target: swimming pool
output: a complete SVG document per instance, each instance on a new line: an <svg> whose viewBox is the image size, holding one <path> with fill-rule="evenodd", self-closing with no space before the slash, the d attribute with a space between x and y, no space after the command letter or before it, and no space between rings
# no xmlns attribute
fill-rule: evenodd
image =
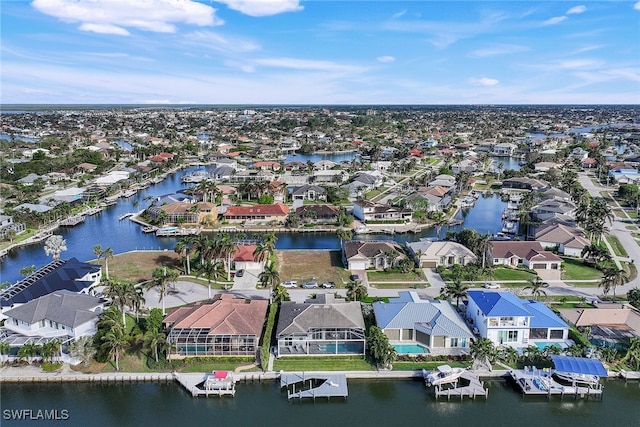
<svg viewBox="0 0 640 427"><path fill-rule="evenodd" d="M392 344L398 354L428 354L429 352L428 348L422 345L418 344Z"/></svg>

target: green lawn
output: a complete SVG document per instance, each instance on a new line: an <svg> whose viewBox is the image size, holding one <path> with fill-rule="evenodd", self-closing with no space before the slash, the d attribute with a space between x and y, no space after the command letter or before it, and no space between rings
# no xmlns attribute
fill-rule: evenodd
<svg viewBox="0 0 640 427"><path fill-rule="evenodd" d="M344 371L351 370L372 371L376 369L363 358L347 357L293 357L289 358L283 357L274 361L273 369L277 372L281 370L288 371Z"/></svg>
<svg viewBox="0 0 640 427"><path fill-rule="evenodd" d="M504 267L499 267L501 268L496 268L493 272L493 281L518 280L523 280L525 281L534 279L536 276L536 274L526 270L508 268Z"/></svg>
<svg viewBox="0 0 640 427"><path fill-rule="evenodd" d="M416 289L420 288L421 289L429 287L429 285L425 283L385 283L381 283L375 282L377 283L370 283L371 287L379 289L405 289L412 288Z"/></svg>
<svg viewBox="0 0 640 427"><path fill-rule="evenodd" d="M588 280L601 279L603 275L601 271L589 266L585 265L582 260L570 258L563 258L563 262L562 267L563 267L562 278L564 280Z"/></svg>
<svg viewBox="0 0 640 427"><path fill-rule="evenodd" d="M427 370L432 370L436 369L439 365L447 364L452 367L458 367L467 368L471 364L467 362L451 361L444 359L441 361L417 361L413 362L397 361L393 362L393 371L405 371L426 369Z"/></svg>
<svg viewBox="0 0 640 427"><path fill-rule="evenodd" d="M381 281L379 282L408 281L416 281L425 280L419 275L412 271L408 273L403 273L399 271L367 271L366 273L369 281L374 282Z"/></svg>
<svg viewBox="0 0 640 427"><path fill-rule="evenodd" d="M604 237L606 238L606 239L613 249L616 256L627 257L628 255L626 251L622 245L617 237L612 235L608 235Z"/></svg>

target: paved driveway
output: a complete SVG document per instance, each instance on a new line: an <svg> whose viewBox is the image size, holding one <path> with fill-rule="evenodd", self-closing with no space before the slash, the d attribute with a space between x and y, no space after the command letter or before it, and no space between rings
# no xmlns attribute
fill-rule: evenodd
<svg viewBox="0 0 640 427"><path fill-rule="evenodd" d="M258 282L258 278L262 270L257 269L253 270L245 270L243 277L234 277L234 281L233 290L255 290Z"/></svg>

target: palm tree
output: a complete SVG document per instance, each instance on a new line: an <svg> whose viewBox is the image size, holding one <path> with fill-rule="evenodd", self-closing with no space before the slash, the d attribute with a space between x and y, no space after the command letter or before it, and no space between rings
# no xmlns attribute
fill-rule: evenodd
<svg viewBox="0 0 640 427"><path fill-rule="evenodd" d="M459 303L460 299L466 297L468 288L471 286L462 282L459 277L455 277L453 281L446 284L441 290L440 294L448 300L452 298L456 298L456 309L460 308L459 307Z"/></svg>
<svg viewBox="0 0 640 427"><path fill-rule="evenodd" d="M42 346L30 342L23 345L18 351L17 355L19 359L27 359L28 362L31 363L32 359L41 353Z"/></svg>
<svg viewBox="0 0 640 427"><path fill-rule="evenodd" d="M603 287L603 293L606 295L611 288L613 288L613 299L615 302L615 293L616 287L622 285L628 281L627 275L625 271L617 268L618 267L612 267L605 269L604 274L600 282L599 287Z"/></svg>
<svg viewBox="0 0 640 427"><path fill-rule="evenodd" d="M49 341L42 345L42 357L44 361L54 362L53 361L54 358L59 351L61 347L60 341L54 339L54 340Z"/></svg>
<svg viewBox="0 0 640 427"><path fill-rule="evenodd" d="M520 356L519 352L513 347L509 346L505 346L498 349L497 355L499 359L503 361L510 366L514 366L517 362Z"/></svg>
<svg viewBox="0 0 640 427"><path fill-rule="evenodd" d="M342 249L343 241L352 239L353 235L352 231L349 229L344 228L340 228L336 230L336 235L340 242L340 246Z"/></svg>
<svg viewBox="0 0 640 427"><path fill-rule="evenodd" d="M137 293L134 284L130 282L124 282L108 280L105 289L105 296L111 299L111 304L120 310L122 317L122 324L126 325L125 310L125 306L133 307Z"/></svg>
<svg viewBox="0 0 640 427"><path fill-rule="evenodd" d="M581 256L584 257L587 262L597 266L612 260L611 254L607 248L599 244L591 244L584 247L581 252Z"/></svg>
<svg viewBox="0 0 640 427"><path fill-rule="evenodd" d="M285 301L290 301L290 296L287 289L283 286L279 285L277 285L274 289L272 293L272 301L275 303L279 303Z"/></svg>
<svg viewBox="0 0 640 427"><path fill-rule="evenodd" d="M211 280L213 279L216 284L218 280L224 273L224 267L223 263L219 260L213 260L207 259L202 269L203 275L207 278L208 282L208 298L210 299L212 298L211 291Z"/></svg>
<svg viewBox="0 0 640 427"><path fill-rule="evenodd" d="M19 273L23 276L26 277L32 274L36 271L36 269L35 265L30 265L32 266L28 266L21 269Z"/></svg>
<svg viewBox="0 0 640 427"><path fill-rule="evenodd" d="M209 238L204 234L199 234L196 238L192 240L191 245L191 250L199 252L200 262L201 265L204 265L205 256L207 251L211 244Z"/></svg>
<svg viewBox="0 0 640 427"><path fill-rule="evenodd" d="M45 242L44 249L46 255L52 255L54 260L58 260L60 257L60 253L67 250L66 241L61 235L51 235Z"/></svg>
<svg viewBox="0 0 640 427"><path fill-rule="evenodd" d="M480 258L482 262L482 267L484 270L489 251L491 248L490 234L483 234L485 235L480 235L474 247L474 253Z"/></svg>
<svg viewBox="0 0 640 427"><path fill-rule="evenodd" d="M389 344L388 338L380 328L376 326L371 326L368 331L366 339L368 349L375 363L383 367L388 367L393 361L397 357L397 353L394 347Z"/></svg>
<svg viewBox="0 0 640 427"><path fill-rule="evenodd" d="M619 361L625 364L633 370L636 371L640 370L640 339L634 337L630 339L630 344L624 357Z"/></svg>
<svg viewBox="0 0 640 427"><path fill-rule="evenodd" d="M268 260L270 259L275 251L275 246L278 239L274 232L269 232L265 237L262 243L262 244L265 248L268 254Z"/></svg>
<svg viewBox="0 0 640 427"><path fill-rule="evenodd" d="M523 288L523 290L531 290L532 295L536 301L541 295L548 296L544 288L548 288L550 285L538 277L537 278L528 281L529 285Z"/></svg>
<svg viewBox="0 0 640 427"><path fill-rule="evenodd" d="M154 354L155 361L157 364L159 360L158 355L158 349L162 347L166 342L166 335L161 331L156 329L152 329L147 331L144 335L144 346L148 349Z"/></svg>
<svg viewBox="0 0 640 427"><path fill-rule="evenodd" d="M2 355L2 363L6 362L4 361L5 357L9 353L11 348L9 343L4 341L2 342L0 342L0 355Z"/></svg>
<svg viewBox="0 0 640 427"><path fill-rule="evenodd" d="M260 282L262 286L267 287L272 291L275 286L280 282L280 277L278 272L274 265L268 265L258 276ZM270 301L271 299L271 291L270 293Z"/></svg>
<svg viewBox="0 0 640 427"><path fill-rule="evenodd" d="M259 244L258 244L253 252L253 256L255 261L258 262L265 262L268 257L268 251L266 247L261 243Z"/></svg>
<svg viewBox="0 0 640 427"><path fill-rule="evenodd" d="M116 371L119 371L119 366L120 352L125 346L129 344L129 338L125 332L124 326L118 324L112 328L101 338L102 342L101 346L109 355L113 355L114 358Z"/></svg>
<svg viewBox="0 0 640 427"><path fill-rule="evenodd" d="M349 301L361 301L366 298L368 293L365 285L359 282L351 281L346 285L347 291L346 296Z"/></svg>
<svg viewBox="0 0 640 427"><path fill-rule="evenodd" d="M177 278L173 271L167 272L166 268L157 267L153 270L152 275L152 280L146 284L147 289L157 288L159 293L159 302L162 302L162 314L165 314L165 297L167 290L167 284L172 280L178 279Z"/></svg>
<svg viewBox="0 0 640 427"><path fill-rule="evenodd" d="M194 239L193 236L182 237L176 244L173 251L179 254L185 259L186 274L189 275L191 274L190 265L190 257L193 246Z"/></svg>
<svg viewBox="0 0 640 427"><path fill-rule="evenodd" d="M110 247L106 248L103 250L100 244L93 247L93 252L97 257L97 259L104 258L105 262L105 276L107 280L109 280L109 276L108 261L109 258L113 258L113 251Z"/></svg>
<svg viewBox="0 0 640 427"><path fill-rule="evenodd" d="M490 365L490 364L496 356L497 353L492 341L487 338L471 338L471 343L469 348L471 356L476 360L485 365Z"/></svg>

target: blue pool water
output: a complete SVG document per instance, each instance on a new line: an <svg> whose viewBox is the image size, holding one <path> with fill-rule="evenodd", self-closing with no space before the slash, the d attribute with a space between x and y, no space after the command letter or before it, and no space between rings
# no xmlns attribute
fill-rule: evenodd
<svg viewBox="0 0 640 427"><path fill-rule="evenodd" d="M392 344L398 354L428 354L429 352L428 348L418 344Z"/></svg>
<svg viewBox="0 0 640 427"><path fill-rule="evenodd" d="M354 343L326 343L326 349L327 353L334 354L359 354L363 352L363 348L362 344ZM336 350L336 344L337 346L337 353Z"/></svg>

